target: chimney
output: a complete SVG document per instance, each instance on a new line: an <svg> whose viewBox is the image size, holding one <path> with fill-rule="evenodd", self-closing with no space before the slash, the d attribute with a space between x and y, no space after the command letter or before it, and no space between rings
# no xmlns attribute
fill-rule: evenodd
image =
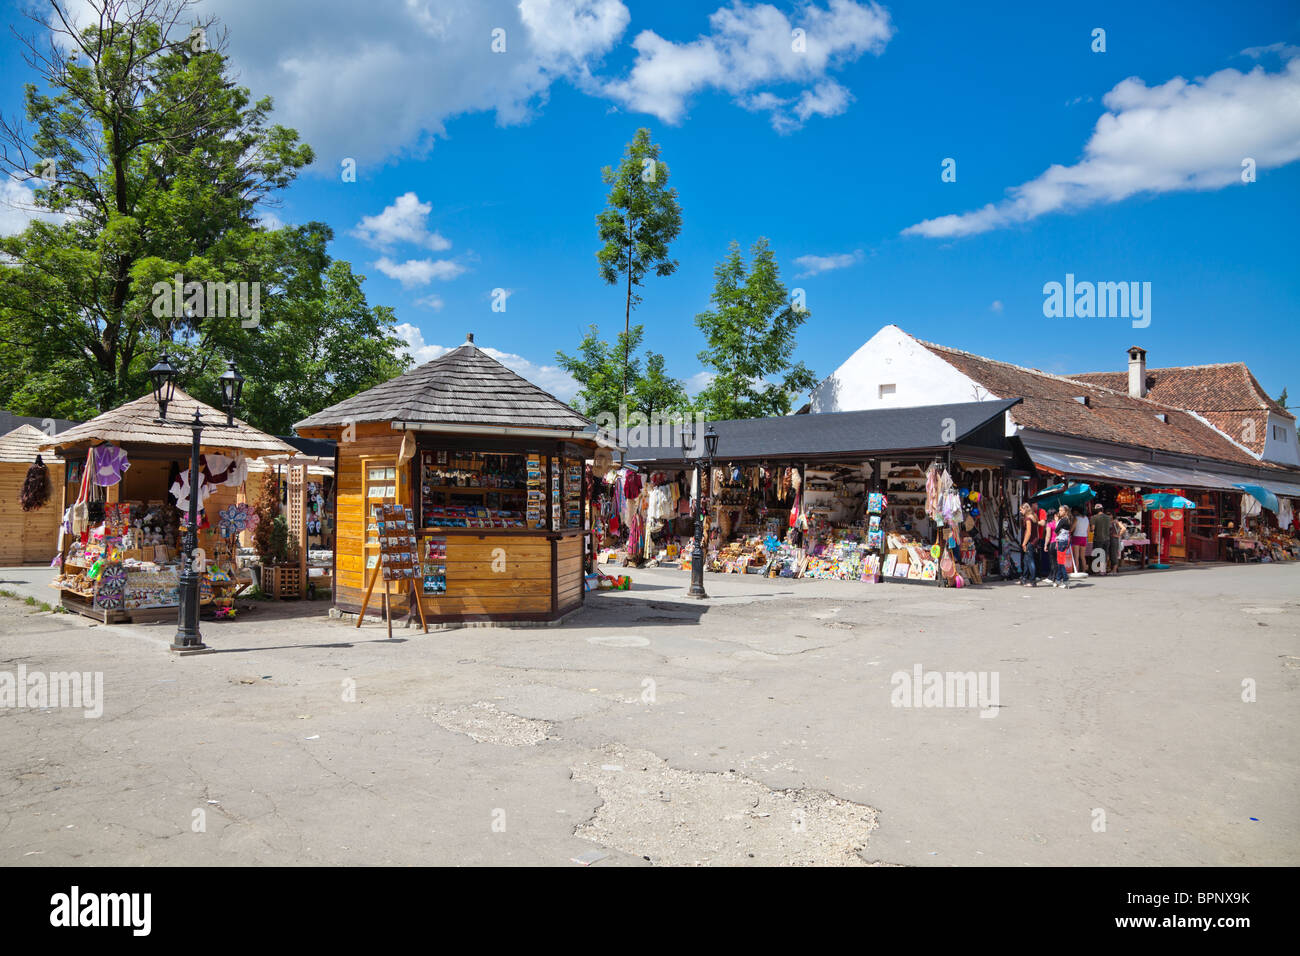
<svg viewBox="0 0 1300 956"><path fill-rule="evenodd" d="M1138 398L1145 398L1147 394L1146 350L1135 346L1128 350L1129 359L1128 370L1128 390L1131 397Z"/></svg>
<svg viewBox="0 0 1300 956"><path fill-rule="evenodd" d="M471 333L467 333L467 337L466 344L474 344L474 333L470 332Z"/></svg>

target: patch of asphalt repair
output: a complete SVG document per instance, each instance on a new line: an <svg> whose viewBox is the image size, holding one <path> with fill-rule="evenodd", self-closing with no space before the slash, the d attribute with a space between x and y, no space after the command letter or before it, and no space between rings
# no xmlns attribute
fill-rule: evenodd
<svg viewBox="0 0 1300 956"><path fill-rule="evenodd" d="M435 723L447 730L467 736L476 742L502 746L519 747L534 746L548 739L552 739L550 722L523 717L499 709L495 704L485 701L478 701L469 705L450 709L436 709L429 715Z"/></svg>
<svg viewBox="0 0 1300 956"><path fill-rule="evenodd" d="M879 865L864 857L870 833L878 826L878 811L814 789L774 790L734 770L723 772L694 772L675 769L652 752L609 745L572 768L572 779L593 787L602 801L591 819L577 827L575 835L597 844L641 857L657 865L680 866L726 865L849 866Z"/></svg>

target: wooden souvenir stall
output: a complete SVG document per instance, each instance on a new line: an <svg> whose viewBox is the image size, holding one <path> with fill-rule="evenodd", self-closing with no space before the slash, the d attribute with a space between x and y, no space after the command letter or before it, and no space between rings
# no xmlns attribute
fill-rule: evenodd
<svg viewBox="0 0 1300 956"><path fill-rule="evenodd" d="M0 438L0 566L31 564L48 565L55 552L65 465L51 456L41 457L39 449L47 436L32 425L23 425ZM44 506L31 511L23 511L20 502L20 493L30 469L39 458L48 470L49 499Z"/></svg>
<svg viewBox="0 0 1300 956"><path fill-rule="evenodd" d="M54 507L74 523L72 533L52 532L48 546L62 556L62 569L54 584L65 607L108 622L162 620L177 613L183 515L169 495L178 476L188 473L192 438L190 423L197 406L205 424L200 449L206 466L222 469L221 481L213 480L204 499L197 546L204 552L206 570L201 585L201 604L224 604L252 583L251 570L238 568L235 549L246 492L245 463L264 455L293 454L291 446L236 419L228 428L226 415L176 389L164 423L158 422L158 406L150 394L48 439L43 446L66 464L66 480Z"/></svg>
<svg viewBox="0 0 1300 956"><path fill-rule="evenodd" d="M471 340L439 358L296 424L299 436L337 440L334 607L347 613L381 615L388 612L434 623L554 620L583 605L583 541L587 527L583 473L597 446L594 426L570 407L509 370L474 345ZM405 537L406 528L392 535L384 509L409 509L415 547L412 565L391 556L408 552L387 539Z"/></svg>

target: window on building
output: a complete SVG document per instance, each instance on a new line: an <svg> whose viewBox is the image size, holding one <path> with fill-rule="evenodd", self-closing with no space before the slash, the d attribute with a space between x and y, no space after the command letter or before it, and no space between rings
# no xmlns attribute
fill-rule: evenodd
<svg viewBox="0 0 1300 956"><path fill-rule="evenodd" d="M882 399L888 395L892 395L896 393L896 384L880 384L878 397Z"/></svg>
<svg viewBox="0 0 1300 956"><path fill-rule="evenodd" d="M1274 425L1272 428L1274 440L1285 443L1287 440L1287 431L1284 426Z"/></svg>

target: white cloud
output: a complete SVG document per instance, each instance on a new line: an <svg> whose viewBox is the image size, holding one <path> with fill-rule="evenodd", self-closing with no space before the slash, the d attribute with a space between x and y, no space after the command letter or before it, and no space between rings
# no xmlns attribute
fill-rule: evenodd
<svg viewBox="0 0 1300 956"><path fill-rule="evenodd" d="M793 262L803 270L798 276L814 276L818 274L851 266L860 260L862 256L861 249L850 253L835 254L827 256L807 255L797 257Z"/></svg>
<svg viewBox="0 0 1300 956"><path fill-rule="evenodd" d="M260 214L256 224L259 228L270 231L275 231L284 228L285 224L282 218L273 211L269 210L263 210Z"/></svg>
<svg viewBox="0 0 1300 956"><path fill-rule="evenodd" d="M431 294L415 300L415 304L429 308L435 311L441 311L446 304L440 295L435 294Z"/></svg>
<svg viewBox="0 0 1300 956"><path fill-rule="evenodd" d="M995 300L990 304L990 309L992 312L999 313L1003 312L1004 306L1003 302L1000 300Z"/></svg>
<svg viewBox="0 0 1300 956"><path fill-rule="evenodd" d="M467 268L452 260L411 259L398 263L384 256L374 263L375 267L386 276L400 282L405 289L414 286L426 285L433 280L450 280L465 272Z"/></svg>
<svg viewBox="0 0 1300 956"><path fill-rule="evenodd" d="M361 221L352 231L352 235L374 248L387 248L396 243L407 243L437 251L445 251L453 244L438 232L428 230L428 220L432 210L432 203L422 203L415 192L407 192L396 198L393 203L376 215L363 217Z"/></svg>
<svg viewBox="0 0 1300 956"><path fill-rule="evenodd" d="M34 190L6 175L0 177L0 236L16 235L24 231L31 222L37 220L58 224L66 221L67 217L62 214L49 212L36 206Z"/></svg>
<svg viewBox="0 0 1300 956"><path fill-rule="evenodd" d="M539 365L520 355L478 345L484 352L513 371L566 403L571 402L581 387L579 383L561 368L553 365ZM406 349L417 364L423 364L451 351L452 347L426 343L422 331L409 323L402 323L395 327L396 334L406 343Z"/></svg>
<svg viewBox="0 0 1300 956"><path fill-rule="evenodd" d="M827 71L866 52L879 54L894 32L887 11L874 3L832 0L823 8L810 4L801 8L793 21L770 4L747 5L739 0L709 16L711 32L685 44L672 42L647 29L632 41L638 57L627 77L603 83L603 93L630 109L651 114L676 125L685 117L690 96L710 88L732 94L743 108L770 112L773 127L784 134L798 128L812 116L832 116L845 111L852 98L846 89L827 77ZM806 87L796 96L783 96L761 88L775 84L794 84ZM803 30L803 37L795 37L794 30Z"/></svg>
<svg viewBox="0 0 1300 956"><path fill-rule="evenodd" d="M685 387L689 396L695 397L712 383L717 374L706 370L702 370L689 377L684 380Z"/></svg>
<svg viewBox="0 0 1300 956"><path fill-rule="evenodd" d="M204 0L200 13L217 16L229 30L228 52L240 84L249 87L255 97L271 94L275 101L274 121L293 128L317 151L319 172L338 177L341 159L354 157L361 177L375 165L401 155L425 155L455 116L492 112L500 126L526 122L557 80L580 82L590 69L620 38L630 17L622 0L384 0L359 7L355 0L278 0L274 3L253 3L248 0ZM494 29L505 30L505 53L492 52Z"/></svg>
<svg viewBox="0 0 1300 956"><path fill-rule="evenodd" d="M451 350L449 347L426 344L422 331L418 328L408 323L400 323L395 326L395 332L406 344L406 350L418 366L437 358Z"/></svg>
<svg viewBox="0 0 1300 956"><path fill-rule="evenodd" d="M1138 78L1124 79L1102 98L1108 111L1099 119L1084 150L1084 159L1071 166L1054 165L1035 179L1011 189L1009 198L970 212L927 220L904 229L903 234L938 238L971 235L1030 220L1051 212L1076 210L1094 204L1118 202L1140 193L1218 189L1242 182L1243 160L1251 158L1259 170L1281 166L1300 158L1300 56L1293 56L1280 71L1268 72L1260 65L1245 74L1230 68L1193 82L1177 77L1161 85L1149 88Z"/></svg>

